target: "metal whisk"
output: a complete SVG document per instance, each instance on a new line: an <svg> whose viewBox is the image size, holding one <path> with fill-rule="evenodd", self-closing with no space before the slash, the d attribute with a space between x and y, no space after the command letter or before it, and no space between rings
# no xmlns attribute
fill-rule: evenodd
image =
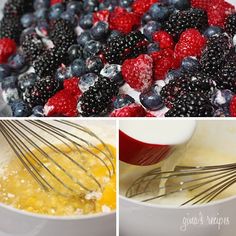
<svg viewBox="0 0 236 236"><path fill-rule="evenodd" d="M106 178L110 178L115 173L114 158L108 146L93 132L89 129L81 125L69 121L61 120L48 121L30 120L25 121L19 120L0 120L0 131L14 152L25 168L38 183L47 191L54 191L65 196L72 195L76 195L83 196L88 193L102 190L103 186L101 179L96 173L92 171L92 166L102 166ZM69 170L65 165L69 165Z"/></svg>
<svg viewBox="0 0 236 236"><path fill-rule="evenodd" d="M126 192L126 196L129 198L135 198L140 197L142 202L147 202L174 194L180 193L184 191L189 191L193 197L189 197L189 200L184 202L182 205L189 205L201 204L210 202L231 186L236 183L236 162L231 164L213 166L197 167L193 167L177 166L174 171L162 172L160 168L157 168L146 173L139 178L134 181Z"/></svg>

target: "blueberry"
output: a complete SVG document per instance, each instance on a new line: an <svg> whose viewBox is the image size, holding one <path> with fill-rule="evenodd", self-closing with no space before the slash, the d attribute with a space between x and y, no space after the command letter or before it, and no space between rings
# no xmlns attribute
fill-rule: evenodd
<svg viewBox="0 0 236 236"><path fill-rule="evenodd" d="M179 77L183 74L183 71L180 69L175 69L177 70L172 70L168 72L165 78L164 82L167 84L172 80Z"/></svg>
<svg viewBox="0 0 236 236"><path fill-rule="evenodd" d="M66 11L62 13L60 17L61 17L61 19L68 21L73 25L76 26L77 22L77 20L78 20L76 16L73 12L69 11Z"/></svg>
<svg viewBox="0 0 236 236"><path fill-rule="evenodd" d="M38 10L34 12L34 15L37 20L46 20L48 15L48 11L47 8L42 8L38 9Z"/></svg>
<svg viewBox="0 0 236 236"><path fill-rule="evenodd" d="M117 96L114 102L114 104L113 104L115 109L118 109L131 104L134 103L135 103L135 99L130 96L126 94L121 94Z"/></svg>
<svg viewBox="0 0 236 236"><path fill-rule="evenodd" d="M21 18L21 23L24 28L27 28L31 26L35 23L35 18L33 14L31 13L26 13L28 14L24 14Z"/></svg>
<svg viewBox="0 0 236 236"><path fill-rule="evenodd" d="M34 0L34 1L33 5L35 10L37 10L43 8L48 8L50 5L50 0Z"/></svg>
<svg viewBox="0 0 236 236"><path fill-rule="evenodd" d="M98 10L99 4L99 0L85 0L87 1L83 1L83 10L86 12L93 12Z"/></svg>
<svg viewBox="0 0 236 236"><path fill-rule="evenodd" d="M93 25L93 16L90 12L89 14L84 15L80 18L79 23L80 27L83 29L90 29Z"/></svg>
<svg viewBox="0 0 236 236"><path fill-rule="evenodd" d="M120 86L121 86L126 82L123 79L121 72L121 67L120 65L112 64L108 64L101 70L100 74L105 77L110 78L114 81Z"/></svg>
<svg viewBox="0 0 236 236"><path fill-rule="evenodd" d="M173 4L176 9L179 10L186 10L190 8L191 6L190 0L170 0L170 4Z"/></svg>
<svg viewBox="0 0 236 236"><path fill-rule="evenodd" d="M133 2L133 0L119 0L119 5L124 8L126 8L130 7Z"/></svg>
<svg viewBox="0 0 236 236"><path fill-rule="evenodd" d="M149 10L150 11L148 11L152 18L152 20L159 21L161 21L166 20L173 11L174 9L171 8L164 5L162 5L158 3L154 4L153 4Z"/></svg>
<svg viewBox="0 0 236 236"><path fill-rule="evenodd" d="M79 87L82 92L84 92L89 89L89 87L94 85L94 84L98 79L99 78L98 75L97 75L93 73L90 73L86 74L80 77L79 83Z"/></svg>
<svg viewBox="0 0 236 236"><path fill-rule="evenodd" d="M73 76L78 77L79 77L86 73L86 68L85 61L81 59L76 59L76 61L75 59L71 65L71 71Z"/></svg>
<svg viewBox="0 0 236 236"><path fill-rule="evenodd" d="M27 117L31 115L31 113L32 113L30 108L29 107L24 101L20 100L15 100L15 101L11 103L11 107L12 111L14 117Z"/></svg>
<svg viewBox="0 0 236 236"><path fill-rule="evenodd" d="M153 43L150 43L147 48L148 54L152 54L152 53L160 51L160 48L159 43L155 43L157 42Z"/></svg>
<svg viewBox="0 0 236 236"><path fill-rule="evenodd" d="M102 47L101 43L99 41L91 40L90 41L86 43L83 50L83 54L85 58L87 58L93 56L94 56L99 53Z"/></svg>
<svg viewBox="0 0 236 236"><path fill-rule="evenodd" d="M44 117L44 110L43 112L44 107L40 105L36 106L32 109L33 116L36 117Z"/></svg>
<svg viewBox="0 0 236 236"><path fill-rule="evenodd" d="M21 92L25 92L26 90L27 89L33 86L38 78L36 74L34 73L30 73L28 74L27 74L19 78L18 83L18 87Z"/></svg>
<svg viewBox="0 0 236 236"><path fill-rule="evenodd" d="M91 57L87 59L86 62L86 70L89 72L98 74L96 73L99 73L101 71L104 65L102 59L99 57Z"/></svg>
<svg viewBox="0 0 236 236"><path fill-rule="evenodd" d="M108 23L101 21L99 22L97 22L91 29L91 33L92 37L96 40L100 40L105 39L108 35L109 31L109 27Z"/></svg>
<svg viewBox="0 0 236 236"><path fill-rule="evenodd" d="M192 57L187 57L185 58L184 58L181 65L183 70L186 71L195 72L200 70L201 66L199 62L196 58Z"/></svg>
<svg viewBox="0 0 236 236"><path fill-rule="evenodd" d="M218 90L214 93L216 94L213 94L212 99L213 104L219 107L224 107L222 108L229 107L230 102L234 94L233 95L232 91L228 90Z"/></svg>
<svg viewBox="0 0 236 236"><path fill-rule="evenodd" d="M0 64L0 82L2 82L4 78L10 76L11 72L11 68L6 64Z"/></svg>
<svg viewBox="0 0 236 236"><path fill-rule="evenodd" d="M153 33L161 29L161 24L155 21L150 21L144 26L143 31L144 35L151 41L152 41L152 37Z"/></svg>
<svg viewBox="0 0 236 236"><path fill-rule="evenodd" d="M70 1L67 5L67 11L69 11L75 14L79 14L82 10L82 3L80 2L74 1Z"/></svg>
<svg viewBox="0 0 236 236"><path fill-rule="evenodd" d="M26 60L24 54L20 53L16 53L16 54L10 57L8 61L8 64L11 69L18 72L22 72L21 73L27 70L28 68L28 66L26 64Z"/></svg>
<svg viewBox="0 0 236 236"><path fill-rule="evenodd" d="M164 104L160 95L156 90L157 89L152 88L151 90L140 94L140 101L142 105L146 108L151 111L154 111L159 110L164 107Z"/></svg>
<svg viewBox="0 0 236 236"><path fill-rule="evenodd" d="M142 17L142 24L144 25L150 21L152 20L152 18L150 14L149 13L145 13Z"/></svg>
<svg viewBox="0 0 236 236"><path fill-rule="evenodd" d="M70 72L71 68L69 67L61 67L57 69L55 76L55 78L59 80L60 81L64 81L64 80L69 78L72 77L71 70Z"/></svg>
<svg viewBox="0 0 236 236"><path fill-rule="evenodd" d="M61 15L64 11L65 9L63 5L64 4L59 3L58 4L54 4L54 5L50 7L49 12L49 19L54 20L59 19Z"/></svg>
<svg viewBox="0 0 236 236"><path fill-rule="evenodd" d="M209 27L205 30L204 35L205 37L209 38L217 34L218 34L222 33L223 29L219 27L215 26L211 26Z"/></svg>
<svg viewBox="0 0 236 236"><path fill-rule="evenodd" d="M68 55L70 62L74 61L75 59L82 58L83 56L83 48L79 45L75 44L71 46L70 46L68 50Z"/></svg>
<svg viewBox="0 0 236 236"><path fill-rule="evenodd" d="M5 78L2 82L1 84L2 90L6 90L10 88L13 89L17 88L17 86L18 80L16 76L8 76L10 77L5 77Z"/></svg>
<svg viewBox="0 0 236 236"><path fill-rule="evenodd" d="M82 32L78 37L77 40L78 44L82 45L83 46L88 42L91 40L92 40L92 35L91 37L90 31L86 31Z"/></svg>
<svg viewBox="0 0 236 236"><path fill-rule="evenodd" d="M216 110L215 111L213 115L213 117L229 117L230 115L229 111L225 111L224 109L220 108Z"/></svg>

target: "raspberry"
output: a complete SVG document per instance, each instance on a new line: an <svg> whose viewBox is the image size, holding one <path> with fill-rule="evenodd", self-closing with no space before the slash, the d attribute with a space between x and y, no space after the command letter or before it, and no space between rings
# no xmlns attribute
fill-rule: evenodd
<svg viewBox="0 0 236 236"><path fill-rule="evenodd" d="M177 60L173 57L167 57L159 60L158 63L155 63L154 70L154 79L157 80L162 80L164 79L166 74L167 74L169 70L174 69L178 67L176 61Z"/></svg>
<svg viewBox="0 0 236 236"><path fill-rule="evenodd" d="M158 52L152 53L151 55L153 59L154 63L154 79L157 80L163 80L165 76L170 69L174 69L179 67L179 63L174 57L174 51L171 49L167 48Z"/></svg>
<svg viewBox="0 0 236 236"><path fill-rule="evenodd" d="M182 61L185 57L192 56L197 56L197 57L201 56L202 51L206 43L206 39L201 34L198 30L194 29L189 29L182 33L179 42L176 44L175 49L175 56L178 60Z"/></svg>
<svg viewBox="0 0 236 236"><path fill-rule="evenodd" d="M223 27L224 25L224 23L228 15L235 11L235 7L232 5L222 0L213 0L211 3L211 7L209 7L208 14L208 21L209 25L211 25Z"/></svg>
<svg viewBox="0 0 236 236"><path fill-rule="evenodd" d="M191 0L191 6L194 8L200 8L206 10L208 10L209 6L210 3L212 3L208 0Z"/></svg>
<svg viewBox="0 0 236 236"><path fill-rule="evenodd" d="M131 104L127 106L123 107L119 109L114 110L110 115L110 117L145 117L146 113L145 109L142 106L138 104L133 103L135 104Z"/></svg>
<svg viewBox="0 0 236 236"><path fill-rule="evenodd" d="M174 47L174 41L172 36L168 33L164 31L159 31L155 33L154 33L153 37L153 41L158 42L160 46L161 49L172 48Z"/></svg>
<svg viewBox="0 0 236 236"><path fill-rule="evenodd" d="M142 15L149 10L149 8L155 3L159 1L157 0L135 0L132 5L133 12L138 13L136 14Z"/></svg>
<svg viewBox="0 0 236 236"><path fill-rule="evenodd" d="M51 6L56 4L61 3L64 1L62 0L51 0L50 3Z"/></svg>
<svg viewBox="0 0 236 236"><path fill-rule="evenodd" d="M93 24L94 24L100 21L107 22L109 21L110 12L107 10L99 10L101 11L94 12L93 15Z"/></svg>
<svg viewBox="0 0 236 236"><path fill-rule="evenodd" d="M75 77L72 77L72 78L65 80L63 84L64 85L64 89L65 89L71 92L71 94L77 97L82 93L80 89L79 88L79 79Z"/></svg>
<svg viewBox="0 0 236 236"><path fill-rule="evenodd" d="M146 115L146 117L157 117L151 113L152 112L147 112Z"/></svg>
<svg viewBox="0 0 236 236"><path fill-rule="evenodd" d="M16 44L14 40L7 38L4 38L0 39L0 64L2 63L6 63L9 57L16 52Z"/></svg>
<svg viewBox="0 0 236 236"><path fill-rule="evenodd" d="M233 97L230 103L230 114L232 117L236 117L236 95L234 96Z"/></svg>
<svg viewBox="0 0 236 236"><path fill-rule="evenodd" d="M75 117L78 115L77 106L78 98L72 94L70 90L64 89L63 89L50 98L44 107L44 114L47 116L58 116Z"/></svg>
<svg viewBox="0 0 236 236"><path fill-rule="evenodd" d="M152 79L153 74L152 70L153 66L153 59L149 56L145 54L143 54L138 57L134 59L126 59L122 66L122 74L125 81L134 89L138 91L143 92L150 88L152 84L153 80Z"/></svg>
<svg viewBox="0 0 236 236"><path fill-rule="evenodd" d="M129 12L124 9L120 7L116 7L118 8L115 8L114 12L112 12L109 18L110 28L112 30L117 30L123 33L127 33L126 34L139 27L140 23L140 17L136 14L132 12Z"/></svg>

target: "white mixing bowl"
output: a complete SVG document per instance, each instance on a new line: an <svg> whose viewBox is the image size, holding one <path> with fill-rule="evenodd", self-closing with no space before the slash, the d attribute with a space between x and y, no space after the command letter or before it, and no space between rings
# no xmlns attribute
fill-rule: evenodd
<svg viewBox="0 0 236 236"><path fill-rule="evenodd" d="M41 215L27 212L20 210L14 208L0 203L0 236L71 236L115 236L116 232L116 212L96 214L96 215L63 217ZM115 132L115 121L80 121L77 123L83 124L90 128L102 138L106 142L115 145L116 141ZM11 157L13 155L8 145L0 133L0 144L1 148L0 159L0 163Z"/></svg>
<svg viewBox="0 0 236 236"><path fill-rule="evenodd" d="M159 205L144 203L129 199L123 196L120 196L120 236L203 236L236 236L236 196L208 204L199 206L193 206L183 207ZM236 136L236 121L212 121L199 121L200 123L197 127L197 131L200 128L202 132L198 132L195 135L204 149L204 147L217 151L230 155L235 156L235 163L236 161L236 148L235 144ZM215 224L209 224L208 219L212 220L216 220ZM221 221L224 220L224 222L218 227L217 221ZM187 219L190 224L185 227ZM120 191L122 193L122 187Z"/></svg>

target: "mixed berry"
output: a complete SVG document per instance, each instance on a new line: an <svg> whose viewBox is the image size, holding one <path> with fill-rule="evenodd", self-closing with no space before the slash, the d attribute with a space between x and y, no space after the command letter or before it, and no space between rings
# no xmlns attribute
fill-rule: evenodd
<svg viewBox="0 0 236 236"><path fill-rule="evenodd" d="M236 8L225 0L80 0L7 0L3 10L3 16L0 22L0 92L4 101L11 107L11 114L16 117L33 116L37 117L54 116L77 117L75 116L148 117L164 116L169 117L217 117L236 116Z"/></svg>

